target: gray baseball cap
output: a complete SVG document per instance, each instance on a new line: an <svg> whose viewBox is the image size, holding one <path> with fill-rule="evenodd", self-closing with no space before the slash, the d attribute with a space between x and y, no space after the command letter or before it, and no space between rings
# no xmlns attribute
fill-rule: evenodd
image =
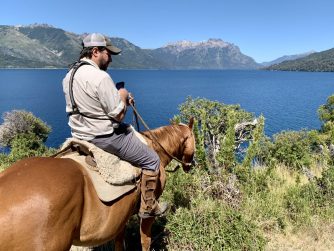
<svg viewBox="0 0 334 251"><path fill-rule="evenodd" d="M105 47L112 53L110 54L116 55L120 53L121 51L122 50L112 45L111 41L106 37L99 33L92 33L88 35L83 39L83 47Z"/></svg>

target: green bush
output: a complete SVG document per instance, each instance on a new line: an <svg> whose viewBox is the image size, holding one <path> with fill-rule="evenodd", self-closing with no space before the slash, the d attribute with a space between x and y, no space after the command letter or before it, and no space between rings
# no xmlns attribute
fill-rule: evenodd
<svg viewBox="0 0 334 251"><path fill-rule="evenodd" d="M324 124L322 128L324 133L325 133L326 139L327 137L327 142L330 143L334 144L334 122L330 121Z"/></svg>
<svg viewBox="0 0 334 251"><path fill-rule="evenodd" d="M303 166L309 167L311 163L312 153L307 131L284 131L274 135L274 143L271 150L273 156L278 162L282 163L287 166L293 168L297 170L301 170Z"/></svg>
<svg viewBox="0 0 334 251"><path fill-rule="evenodd" d="M317 206L316 200L318 191L316 186L312 183L301 186L295 186L290 188L287 193L284 199L284 205L286 210L286 214L290 221L292 221L295 226L298 226L310 224L312 217L315 213Z"/></svg>
<svg viewBox="0 0 334 251"><path fill-rule="evenodd" d="M331 95L327 100L326 104L320 106L318 110L319 119L323 122L322 128L321 128L323 133L326 138L327 147L328 147L330 155L329 164L334 164L334 95Z"/></svg>
<svg viewBox="0 0 334 251"><path fill-rule="evenodd" d="M3 117L4 117L4 122L0 126L0 145L10 147L10 150L9 154L0 154L0 168L3 170L16 161L26 157L36 156L49 155L55 152L55 149L50 148L46 147L44 143L46 140L51 130L49 126L40 119L36 117L30 112L14 110L14 111L5 113Z"/></svg>
<svg viewBox="0 0 334 251"><path fill-rule="evenodd" d="M7 155L5 154L0 154L0 172L4 170L9 166L11 162L9 160Z"/></svg>
<svg viewBox="0 0 334 251"><path fill-rule="evenodd" d="M328 122L334 122L334 95L328 97L326 104L320 106L318 110L319 119L325 124Z"/></svg>
<svg viewBox="0 0 334 251"><path fill-rule="evenodd" d="M331 166L326 170L322 172L322 176L321 177L317 179L317 184L319 188L320 197L322 200L323 204L329 205L333 207L334 207L334 166Z"/></svg>
<svg viewBox="0 0 334 251"><path fill-rule="evenodd" d="M322 172L322 176L310 182L303 185L299 185L295 186L289 188L284 198L284 205L286 210L286 214L289 219L293 222L295 226L299 226L306 225L311 223L312 217L316 215L325 218L332 217L334 212L334 167L331 167L326 170Z"/></svg>
<svg viewBox="0 0 334 251"><path fill-rule="evenodd" d="M254 164L261 166L273 167L277 165L278 161L274 158L273 154L274 144L272 140L268 137L266 136L264 136L260 138L257 144L256 152L254 160Z"/></svg>
<svg viewBox="0 0 334 251"><path fill-rule="evenodd" d="M240 188L243 195L243 199L241 207L243 214L250 218L265 232L273 230L279 230L284 229L287 224L285 217L285 212L282 205L282 198L281 194L284 193L284 185L285 181L277 175L278 170L274 167L264 167L257 169L250 169L241 164L234 170L240 184Z"/></svg>
<svg viewBox="0 0 334 251"><path fill-rule="evenodd" d="M26 134L20 134L16 136L15 137L11 142L11 150L8 156L10 162L14 162L21 159L26 157L37 156L47 155L49 151L53 151L52 150L45 146L42 140L34 134L33 133L30 133Z"/></svg>
<svg viewBox="0 0 334 251"><path fill-rule="evenodd" d="M44 122L40 119L34 116L31 112L27 112L22 110L12 110L14 111L4 113L3 117L4 121L0 126L0 145L5 146L11 146L13 141L17 135L22 134L33 134L37 138L43 142L45 142L48 136L52 129Z"/></svg>

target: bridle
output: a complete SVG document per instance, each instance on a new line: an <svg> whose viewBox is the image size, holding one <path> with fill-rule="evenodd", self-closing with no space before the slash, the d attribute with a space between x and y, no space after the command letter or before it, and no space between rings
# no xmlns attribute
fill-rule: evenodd
<svg viewBox="0 0 334 251"><path fill-rule="evenodd" d="M190 162L185 162L179 159L171 154L161 145L159 141L156 137L151 131L151 130L147 125L143 119L138 112L134 105L130 103L130 107L131 106L136 117L140 119L140 120L144 126L148 131L148 132L154 141L154 142L158 144L161 149L167 154L167 156L176 161L183 165L182 166L190 168L194 165L194 160L193 160ZM193 136L191 131L191 134L186 137L184 142L186 142L189 137ZM170 172L174 172L180 167L178 166L172 171L168 171Z"/></svg>

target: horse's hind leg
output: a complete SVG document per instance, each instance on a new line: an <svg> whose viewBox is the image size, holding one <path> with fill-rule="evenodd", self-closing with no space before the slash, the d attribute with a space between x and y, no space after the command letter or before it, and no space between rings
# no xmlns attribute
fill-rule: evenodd
<svg viewBox="0 0 334 251"><path fill-rule="evenodd" d="M140 228L141 243L142 247L142 251L148 251L150 250L151 240L151 229L155 219L154 217L150 217L152 218L141 219Z"/></svg>

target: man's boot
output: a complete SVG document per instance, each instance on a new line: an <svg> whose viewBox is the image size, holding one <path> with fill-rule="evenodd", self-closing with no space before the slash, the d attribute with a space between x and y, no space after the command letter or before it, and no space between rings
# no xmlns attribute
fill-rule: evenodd
<svg viewBox="0 0 334 251"><path fill-rule="evenodd" d="M144 218L159 216L163 215L166 211L168 207L167 203L161 203L159 204L156 198L155 193L156 190L159 177L159 170L157 171L152 171L143 169L142 171L141 186L141 201L139 213L139 217Z"/></svg>

